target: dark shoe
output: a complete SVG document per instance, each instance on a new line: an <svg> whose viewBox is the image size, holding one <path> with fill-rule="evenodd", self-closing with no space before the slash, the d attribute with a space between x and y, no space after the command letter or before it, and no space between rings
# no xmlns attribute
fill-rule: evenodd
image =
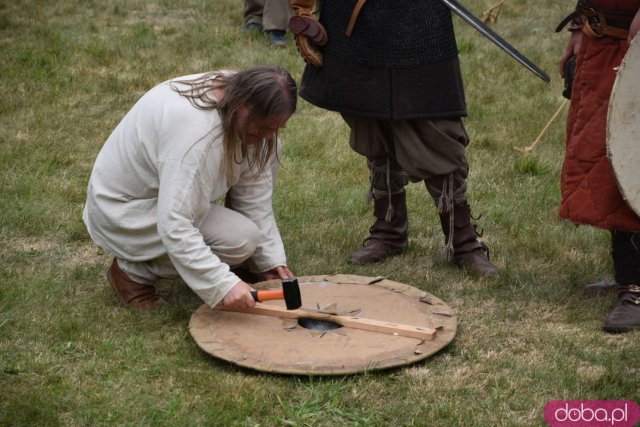
<svg viewBox="0 0 640 427"><path fill-rule="evenodd" d="M405 248L398 248L388 244L383 241L373 238L368 238L365 242L362 248L352 253L348 261L354 264L362 265L378 263L388 257L400 253Z"/></svg>
<svg viewBox="0 0 640 427"><path fill-rule="evenodd" d="M388 257L399 253L407 247L408 243L408 221L406 203L406 193L404 191L390 195L384 195L374 198L374 215L376 220L370 230L370 236L364 240L363 247L353 253L350 257L348 261L352 263L361 265L377 263Z"/></svg>
<svg viewBox="0 0 640 427"><path fill-rule="evenodd" d="M620 285L618 292L618 299L616 304L605 320L603 328L606 332L617 333L627 332L634 328L640 328L640 286L634 285Z"/></svg>
<svg viewBox="0 0 640 427"><path fill-rule="evenodd" d="M285 31L281 30L272 30L267 32L271 42L271 46L277 48L285 48L287 47L287 43L285 37Z"/></svg>
<svg viewBox="0 0 640 427"><path fill-rule="evenodd" d="M107 273L108 280L123 305L143 309L151 308L157 306L165 305L166 301L158 295L154 286L139 283L132 280L120 269L115 258L114 259L111 266Z"/></svg>
<svg viewBox="0 0 640 427"><path fill-rule="evenodd" d="M458 266L463 268L471 273L487 277L496 277L500 274L498 269L495 265L491 263L488 256L488 252L484 244L483 247L477 248L470 252L459 255L453 259L453 263Z"/></svg>

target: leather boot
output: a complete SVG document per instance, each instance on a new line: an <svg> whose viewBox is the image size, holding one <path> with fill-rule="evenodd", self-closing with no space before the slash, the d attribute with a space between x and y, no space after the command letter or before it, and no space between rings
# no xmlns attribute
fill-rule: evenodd
<svg viewBox="0 0 640 427"><path fill-rule="evenodd" d="M453 236L451 236L451 222L450 212L444 212L439 214L442 227L445 236L447 247L451 249L447 255L449 261L458 266L464 268L470 272L479 275L492 277L499 276L499 271L495 265L490 262L488 255L488 249L484 243L479 241L477 232L471 222L470 206L466 203L454 207L453 216ZM453 241L449 240L453 237Z"/></svg>
<svg viewBox="0 0 640 427"><path fill-rule="evenodd" d="M627 332L634 328L640 328L640 286L634 285L620 285L618 288L618 299L616 304L605 320L603 328L606 332L617 333Z"/></svg>
<svg viewBox="0 0 640 427"><path fill-rule="evenodd" d="M354 252L349 259L349 262L362 265L376 263L389 256L397 254L406 248L408 244L408 222L406 202L406 194L403 189L402 192L390 195L384 195L374 198L374 214L376 220L370 230L370 236L366 238L361 249Z"/></svg>
<svg viewBox="0 0 640 427"><path fill-rule="evenodd" d="M109 282L124 306L130 306L141 309L151 308L157 306L165 305L166 301L158 295L154 286L138 283L129 278L119 267L115 258L114 258L111 266L107 273L107 277Z"/></svg>

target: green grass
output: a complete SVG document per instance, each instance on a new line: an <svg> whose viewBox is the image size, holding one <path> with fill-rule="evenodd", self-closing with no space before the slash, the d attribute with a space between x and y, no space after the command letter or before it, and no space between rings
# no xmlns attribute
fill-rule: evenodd
<svg viewBox="0 0 640 427"><path fill-rule="evenodd" d="M104 277L110 258L90 242L81 220L86 184L95 156L113 128L139 96L155 84L173 76L221 68L242 68L261 63L282 63L299 82L304 65L294 49L272 50L265 38L241 34L242 3L234 0L62 0L54 2L0 0L0 244L0 426L104 425L375 426L402 425L543 425L543 407L551 399L639 399L640 349L637 332L618 336L605 334L600 328L615 296L584 296L581 285L611 277L608 233L558 222L559 176L564 146L564 110L529 156L513 149L530 145L561 103L562 85L555 68L567 34L554 34L553 27L572 8L571 2L507 0L494 29L553 76L551 85L543 83L458 19L456 23L470 116L464 121L471 136L469 197L495 261L504 272L498 280L473 279L446 263L442 258L443 240L433 204L421 183L408 186L411 243L407 252L377 266L359 267L345 263L351 251L360 245L372 220L371 207L364 203L368 176L364 160L348 149L348 129L337 114L318 109L301 100L298 112L281 135L285 143L275 207L292 270L299 275L339 273L386 277L424 289L449 303L460 317L456 340L439 354L408 368L337 378L305 378L263 374L238 368L201 353L187 330L189 318L202 302L180 281L164 281L159 287L170 303L166 309L141 313L120 308ZM479 15L494 3L487 0L466 0L466 5Z"/></svg>

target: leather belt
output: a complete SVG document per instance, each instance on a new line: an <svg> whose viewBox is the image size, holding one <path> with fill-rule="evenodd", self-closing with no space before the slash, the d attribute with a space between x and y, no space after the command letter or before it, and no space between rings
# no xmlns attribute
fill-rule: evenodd
<svg viewBox="0 0 640 427"><path fill-rule="evenodd" d="M620 39L627 39L630 26L636 11L628 11L626 12L597 9L591 6L587 0L580 0L574 12L563 19L556 29L556 33L560 31L565 27L568 22L580 19L584 25L583 32L589 36L594 37L610 37Z"/></svg>
<svg viewBox="0 0 640 427"><path fill-rule="evenodd" d="M367 0L358 0L354 8L347 27L345 34L349 38L351 34L355 25L357 18L360 12L366 1Z"/></svg>

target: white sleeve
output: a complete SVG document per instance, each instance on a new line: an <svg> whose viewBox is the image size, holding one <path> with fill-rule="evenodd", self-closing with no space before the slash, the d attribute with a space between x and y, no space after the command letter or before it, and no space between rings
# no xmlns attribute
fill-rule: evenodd
<svg viewBox="0 0 640 427"><path fill-rule="evenodd" d="M260 272L270 270L278 266L286 266L287 262L284 247L276 222L272 206L272 197L275 177L276 163L269 167L258 177L253 177L252 171L244 171L236 185L232 186L227 195L226 205L232 209L241 213L251 219L258 227L261 232L261 240L251 259L254 269ZM277 162L277 158L271 161Z"/></svg>
<svg viewBox="0 0 640 427"><path fill-rule="evenodd" d="M158 232L174 266L187 285L206 303L212 307L219 303L228 292L240 279L229 270L229 266L221 261L211 250L200 231L195 225L197 218L207 210L210 204L207 180L211 178L205 171L207 161L212 161L212 152L206 148L211 144L210 135L187 149L181 148L172 148L181 144L171 144L171 141L197 141L203 136L193 134L194 130L184 125L176 123L163 137L168 143L164 145L164 152L160 153L158 165L159 186L157 220Z"/></svg>

